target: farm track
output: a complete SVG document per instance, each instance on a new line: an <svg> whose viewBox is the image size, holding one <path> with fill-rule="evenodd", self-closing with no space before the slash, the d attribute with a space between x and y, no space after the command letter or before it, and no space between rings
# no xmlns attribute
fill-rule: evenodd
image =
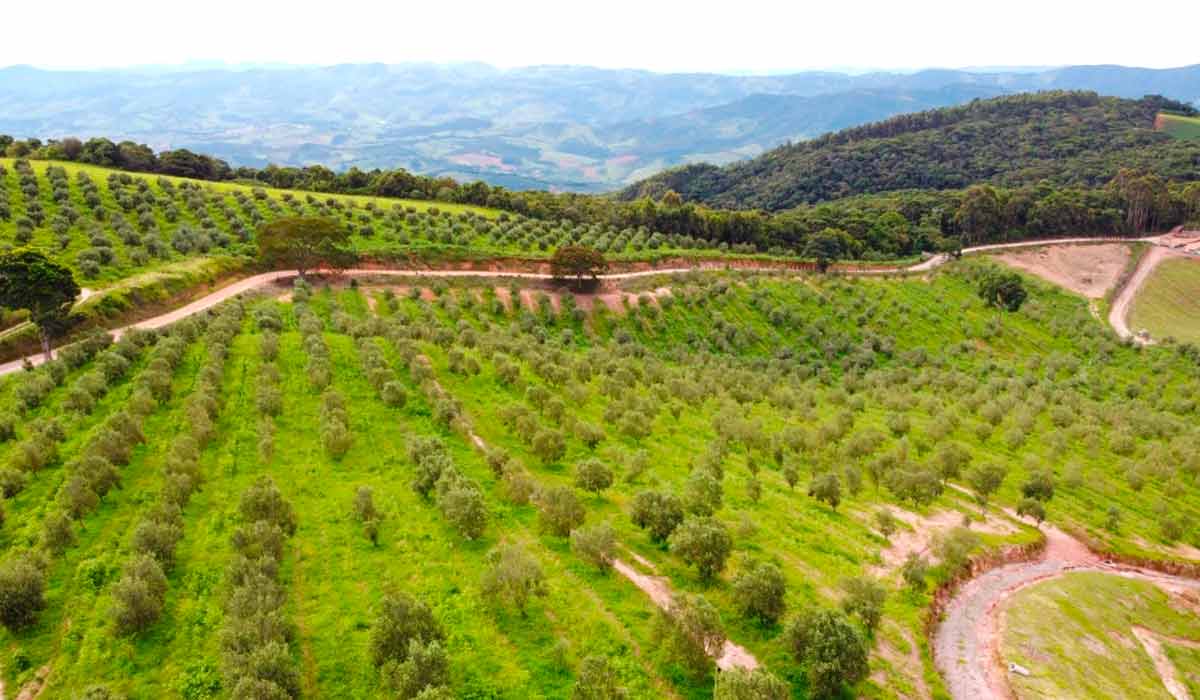
<svg viewBox="0 0 1200 700"><path fill-rule="evenodd" d="M1043 524L1041 528L1046 538L1046 548L1039 560L1002 566L978 576L964 584L948 605L934 635L934 659L952 697L963 700L1006 700L1014 698L1000 652L1001 633L1000 618L1004 604L1016 593L1030 586L1052 580L1073 572L1094 572L1144 580L1166 589L1187 589L1200 591L1200 581L1141 568L1106 562L1083 543L1069 534L1049 524ZM1017 519L1015 512L1005 508L1006 515Z"/></svg>
<svg viewBox="0 0 1200 700"><path fill-rule="evenodd" d="M295 278L298 274L290 269L257 274L237 281L179 308L152 318L110 330L116 340L125 332L133 329L154 330L209 309L235 296L284 280ZM342 271L342 275L357 277L382 276L428 278L488 278L550 280L555 278L547 273L507 270L449 269L359 268ZM787 272L798 270L792 265L735 265L733 261L714 261L685 267L660 268L598 275L600 281L619 281L657 276L732 269ZM1023 247L1094 242L1145 242L1158 243L1158 237L1136 239L1124 238L1092 238L1079 237L983 245L963 249L963 255ZM953 258L946 254L938 254L925 261L904 268L850 268L838 271L844 274L858 276L874 276L896 273L910 274L928 272L949 262ZM27 362L35 366L44 361L40 353L0 364L0 376L20 371ZM100 292L86 290L85 299Z"/></svg>

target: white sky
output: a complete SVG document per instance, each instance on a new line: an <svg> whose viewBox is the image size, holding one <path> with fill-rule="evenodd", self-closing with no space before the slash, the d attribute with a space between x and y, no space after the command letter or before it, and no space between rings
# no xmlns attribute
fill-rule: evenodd
<svg viewBox="0 0 1200 700"><path fill-rule="evenodd" d="M778 0L603 0L583 3L578 0L360 0L279 2L272 0L104 0L43 0L5 3L3 25L10 28L0 40L0 65L25 64L47 67L93 68L208 60L313 64L480 61L506 67L541 64L573 64L671 71L760 72L834 67L903 68L1114 63L1150 67L1171 67L1200 62L1196 31L1200 23L1200 0L1160 0L1146 4L1100 0L890 0L885 2Z"/></svg>

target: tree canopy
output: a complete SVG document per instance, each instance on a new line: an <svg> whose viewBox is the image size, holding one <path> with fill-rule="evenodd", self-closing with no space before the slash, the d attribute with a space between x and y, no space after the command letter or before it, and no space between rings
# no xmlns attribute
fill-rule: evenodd
<svg viewBox="0 0 1200 700"><path fill-rule="evenodd" d="M269 222L259 228L257 236L260 261L277 268L296 269L302 277L309 271L323 266L336 270L344 269L354 262L355 256L350 247L350 231L331 218L319 217L286 217Z"/></svg>
<svg viewBox="0 0 1200 700"><path fill-rule="evenodd" d="M41 336L43 352L50 360L52 337L64 330L67 325L71 308L80 291L71 271L64 266L52 261L40 252L26 248L0 255L0 307L28 310L31 320L37 327Z"/></svg>
<svg viewBox="0 0 1200 700"><path fill-rule="evenodd" d="M609 268L603 254L599 251L585 246L570 245L557 247L550 260L550 265L552 273L555 278L574 277L577 288L582 286L585 277L594 280Z"/></svg>

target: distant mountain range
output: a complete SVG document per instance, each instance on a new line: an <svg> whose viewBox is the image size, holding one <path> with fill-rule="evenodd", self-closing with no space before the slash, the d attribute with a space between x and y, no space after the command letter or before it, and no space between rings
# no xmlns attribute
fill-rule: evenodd
<svg viewBox="0 0 1200 700"><path fill-rule="evenodd" d="M641 71L549 66L503 70L484 65L367 64L238 70L70 72L14 67L0 70L0 132L22 137L100 136L144 142L156 148L187 148L221 157L236 165L325 165L335 169L404 167L418 173L477 179L516 188L604 191L615 189L676 165L701 162L724 164L761 154L776 146L900 114L1011 93L1053 89L1083 89L1126 98L1157 94L1200 105L1200 66L1161 70L1106 66L1078 66L1050 70L990 72L930 70L907 74L810 72L773 76L733 76L709 74L659 74Z"/></svg>

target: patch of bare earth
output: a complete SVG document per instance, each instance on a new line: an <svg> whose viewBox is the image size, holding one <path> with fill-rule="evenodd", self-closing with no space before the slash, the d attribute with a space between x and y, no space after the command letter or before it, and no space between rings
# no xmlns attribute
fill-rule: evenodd
<svg viewBox="0 0 1200 700"><path fill-rule="evenodd" d="M614 558L612 563L615 570L648 595L660 609L669 610L674 596L665 577L643 574L636 568L619 559ZM757 659L747 650L726 638L720 649L710 649L709 654L715 657L717 666L722 670L741 668L752 670L759 666ZM640 561L646 561L639 557Z"/></svg>
<svg viewBox="0 0 1200 700"><path fill-rule="evenodd" d="M1116 284L1127 265L1131 255L1129 245L1111 243L1110 244L1049 246L1027 250L1018 250L995 255L998 260L1089 298L1101 298Z"/></svg>
<svg viewBox="0 0 1200 700"><path fill-rule="evenodd" d="M964 514L955 510L944 511L923 515L899 508L891 508L892 514L908 527L893 533L886 548L881 553L882 565L875 568L873 573L881 575L897 571L910 554L927 555L938 535L964 524ZM981 521L978 514L971 517L970 528L978 532L1003 535L1015 533L1017 529L1013 524L989 513Z"/></svg>
<svg viewBox="0 0 1200 700"><path fill-rule="evenodd" d="M1157 672L1168 692L1177 700L1191 700L1191 696L1186 686L1179 677L1177 669L1165 652L1162 645L1163 638L1151 630L1138 626L1133 626L1132 632L1151 659ZM1200 643L1190 642L1199 648ZM1175 639L1171 641L1178 643Z"/></svg>

